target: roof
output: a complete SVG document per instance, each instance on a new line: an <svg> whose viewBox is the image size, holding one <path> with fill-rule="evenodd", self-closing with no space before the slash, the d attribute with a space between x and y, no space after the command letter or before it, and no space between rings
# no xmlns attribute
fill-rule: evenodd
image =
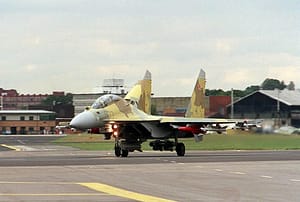
<svg viewBox="0 0 300 202"><path fill-rule="evenodd" d="M256 93L260 93L265 95L273 99L278 100L283 103L289 106L300 106L300 90L289 90L285 89L283 90L259 90L252 93L244 97L237 100L232 104L234 104L238 102L251 96ZM231 106L231 104L230 104L226 106Z"/></svg>
<svg viewBox="0 0 300 202"><path fill-rule="evenodd" d="M0 110L0 114L54 114L55 112L43 110Z"/></svg>
<svg viewBox="0 0 300 202"><path fill-rule="evenodd" d="M293 105L300 105L300 90L289 90L285 89L283 90L259 90L259 92L276 100L278 100L283 103L290 106Z"/></svg>

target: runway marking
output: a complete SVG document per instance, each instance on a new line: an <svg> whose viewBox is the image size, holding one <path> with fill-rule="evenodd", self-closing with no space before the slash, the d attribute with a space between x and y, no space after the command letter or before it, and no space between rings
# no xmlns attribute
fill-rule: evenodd
<svg viewBox="0 0 300 202"><path fill-rule="evenodd" d="M0 181L0 184L44 184L59 185L73 185L78 183L75 182L34 182L26 181L28 182L24 181Z"/></svg>
<svg viewBox="0 0 300 202"><path fill-rule="evenodd" d="M231 172L229 173L240 175L245 175L247 173L241 172Z"/></svg>
<svg viewBox="0 0 300 202"><path fill-rule="evenodd" d="M101 193L44 193L38 194L22 193L16 194L10 193L12 194L8 193L0 193L0 196L106 196L109 194Z"/></svg>
<svg viewBox="0 0 300 202"><path fill-rule="evenodd" d="M219 172L223 172L223 170L221 169L215 169L215 171Z"/></svg>
<svg viewBox="0 0 300 202"><path fill-rule="evenodd" d="M18 142L24 145L27 144L21 140L17 140Z"/></svg>
<svg viewBox="0 0 300 202"><path fill-rule="evenodd" d="M111 186L105 184L97 183L76 183L78 184L89 188L97 191L106 193L112 195L139 201L146 202L173 202L175 201L149 195L137 193L135 192L129 191Z"/></svg>
<svg viewBox="0 0 300 202"><path fill-rule="evenodd" d="M259 177L271 179L274 177L270 176L267 176L263 175Z"/></svg>
<svg viewBox="0 0 300 202"><path fill-rule="evenodd" d="M290 181L295 182L300 182L300 179L290 179Z"/></svg>
<svg viewBox="0 0 300 202"><path fill-rule="evenodd" d="M10 146L5 144L1 144L0 146L4 147L17 151L21 151L21 149L17 148L18 147Z"/></svg>
<svg viewBox="0 0 300 202"><path fill-rule="evenodd" d="M30 196L107 196L110 194L104 193L0 193L0 196L25 196L23 197ZM22 184L41 185L78 185L78 183L74 182L43 182L17 181L11 182L13 181L0 181L0 184Z"/></svg>

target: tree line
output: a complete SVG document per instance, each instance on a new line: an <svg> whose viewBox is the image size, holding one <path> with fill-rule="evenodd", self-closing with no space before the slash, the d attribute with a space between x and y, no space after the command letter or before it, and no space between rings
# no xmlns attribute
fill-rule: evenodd
<svg viewBox="0 0 300 202"><path fill-rule="evenodd" d="M244 90L238 90L234 89L234 97L243 97L247 95L251 94L251 93L261 89L262 90L270 90L279 89L281 90L286 89L291 90L295 90L295 85L293 81L290 81L289 84L285 84L285 82L283 81L279 81L278 79L266 78L261 85L253 85L249 86ZM231 90L225 91L221 89L215 89L209 90L211 89L206 89L206 93L205 91L206 96L230 96L231 94Z"/></svg>

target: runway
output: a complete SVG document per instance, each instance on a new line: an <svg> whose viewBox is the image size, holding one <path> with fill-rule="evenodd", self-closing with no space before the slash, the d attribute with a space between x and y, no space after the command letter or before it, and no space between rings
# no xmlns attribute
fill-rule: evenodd
<svg viewBox="0 0 300 202"><path fill-rule="evenodd" d="M12 151L0 152L0 166L51 166L86 165L117 165L156 164L177 163L190 163L213 162L233 162L256 161L295 161L300 160L300 151L188 151L185 157L177 157L175 152L137 152L132 153L126 158L115 158L113 151L80 151L58 146L39 146L30 148L30 151L19 151L21 152Z"/></svg>
<svg viewBox="0 0 300 202"><path fill-rule="evenodd" d="M0 151L0 171L1 175L0 186L0 201L297 201L300 197L300 151L187 151L186 157L177 157L175 152L155 152L131 153L128 158L116 158L112 151L82 151L68 147L62 147L41 142L39 143L18 145L24 150L14 151Z"/></svg>

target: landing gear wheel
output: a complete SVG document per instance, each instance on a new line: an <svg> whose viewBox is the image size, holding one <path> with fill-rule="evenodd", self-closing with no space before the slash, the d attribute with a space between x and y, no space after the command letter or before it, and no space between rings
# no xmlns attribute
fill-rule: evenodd
<svg viewBox="0 0 300 202"><path fill-rule="evenodd" d="M116 157L120 157L121 155L121 148L119 146L115 145L114 151L115 149L115 155Z"/></svg>
<svg viewBox="0 0 300 202"><path fill-rule="evenodd" d="M185 154L185 145L182 143L178 143L176 146L177 157L178 156L184 156Z"/></svg>
<svg viewBox="0 0 300 202"><path fill-rule="evenodd" d="M122 150L121 156L123 157L127 157L129 152L128 150Z"/></svg>

